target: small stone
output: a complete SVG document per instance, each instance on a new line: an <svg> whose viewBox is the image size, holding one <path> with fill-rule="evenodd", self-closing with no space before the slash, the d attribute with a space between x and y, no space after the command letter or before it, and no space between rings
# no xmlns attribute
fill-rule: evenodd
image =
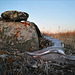
<svg viewBox="0 0 75 75"><path fill-rule="evenodd" d="M27 21L27 19L29 16L29 14L25 12L13 11L6 11L2 13L1 16L4 20L9 21L18 21L18 22L23 20L26 21Z"/></svg>

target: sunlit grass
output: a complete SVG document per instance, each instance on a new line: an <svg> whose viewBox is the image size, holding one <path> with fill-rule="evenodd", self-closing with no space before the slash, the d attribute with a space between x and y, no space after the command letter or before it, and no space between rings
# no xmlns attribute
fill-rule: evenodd
<svg viewBox="0 0 75 75"><path fill-rule="evenodd" d="M75 35L75 31L68 31L66 32L62 32L54 33L46 32L42 32L43 34L50 35L57 35L66 36Z"/></svg>

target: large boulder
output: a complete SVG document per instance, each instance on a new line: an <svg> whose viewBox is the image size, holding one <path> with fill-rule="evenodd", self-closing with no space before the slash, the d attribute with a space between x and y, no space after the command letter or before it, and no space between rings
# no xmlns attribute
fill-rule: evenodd
<svg viewBox="0 0 75 75"><path fill-rule="evenodd" d="M10 22L0 21L0 49L17 49L23 51L21 50L26 51L27 50L28 51L32 51L40 49L39 48L39 41L38 36L35 25L34 23L28 21L22 22Z"/></svg>
<svg viewBox="0 0 75 75"><path fill-rule="evenodd" d="M39 50L39 49L41 34L36 24L32 22L27 21L28 16L29 16L28 14L24 12L12 11L7 11L3 13L2 14L0 20L0 75L11 75L9 74L17 75L21 74L22 75L26 74L27 75L25 72L26 72L25 67L26 69L26 65L31 61L28 61L29 57L32 57L28 55L27 52L38 50Z"/></svg>
<svg viewBox="0 0 75 75"><path fill-rule="evenodd" d="M23 20L27 21L27 20L29 16L29 14L25 12L13 11L6 11L2 13L1 16L4 20L9 21L19 21Z"/></svg>

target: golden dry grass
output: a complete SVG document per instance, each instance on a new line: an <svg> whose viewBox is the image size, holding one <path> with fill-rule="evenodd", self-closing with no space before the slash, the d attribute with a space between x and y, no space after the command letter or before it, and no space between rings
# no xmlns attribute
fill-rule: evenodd
<svg viewBox="0 0 75 75"><path fill-rule="evenodd" d="M75 49L75 31L71 32L67 32L55 34L51 34L49 35L60 40L64 43L68 45L72 45Z"/></svg>

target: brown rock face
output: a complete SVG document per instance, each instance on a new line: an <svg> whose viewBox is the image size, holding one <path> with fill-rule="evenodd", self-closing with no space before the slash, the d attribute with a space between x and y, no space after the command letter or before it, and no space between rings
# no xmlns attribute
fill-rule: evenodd
<svg viewBox="0 0 75 75"><path fill-rule="evenodd" d="M16 49L23 50L27 51L25 50L30 51L38 50L39 48L39 44L38 35L36 31L35 24L31 22L27 21L23 22L8 22L0 21L0 48L9 49Z"/></svg>

